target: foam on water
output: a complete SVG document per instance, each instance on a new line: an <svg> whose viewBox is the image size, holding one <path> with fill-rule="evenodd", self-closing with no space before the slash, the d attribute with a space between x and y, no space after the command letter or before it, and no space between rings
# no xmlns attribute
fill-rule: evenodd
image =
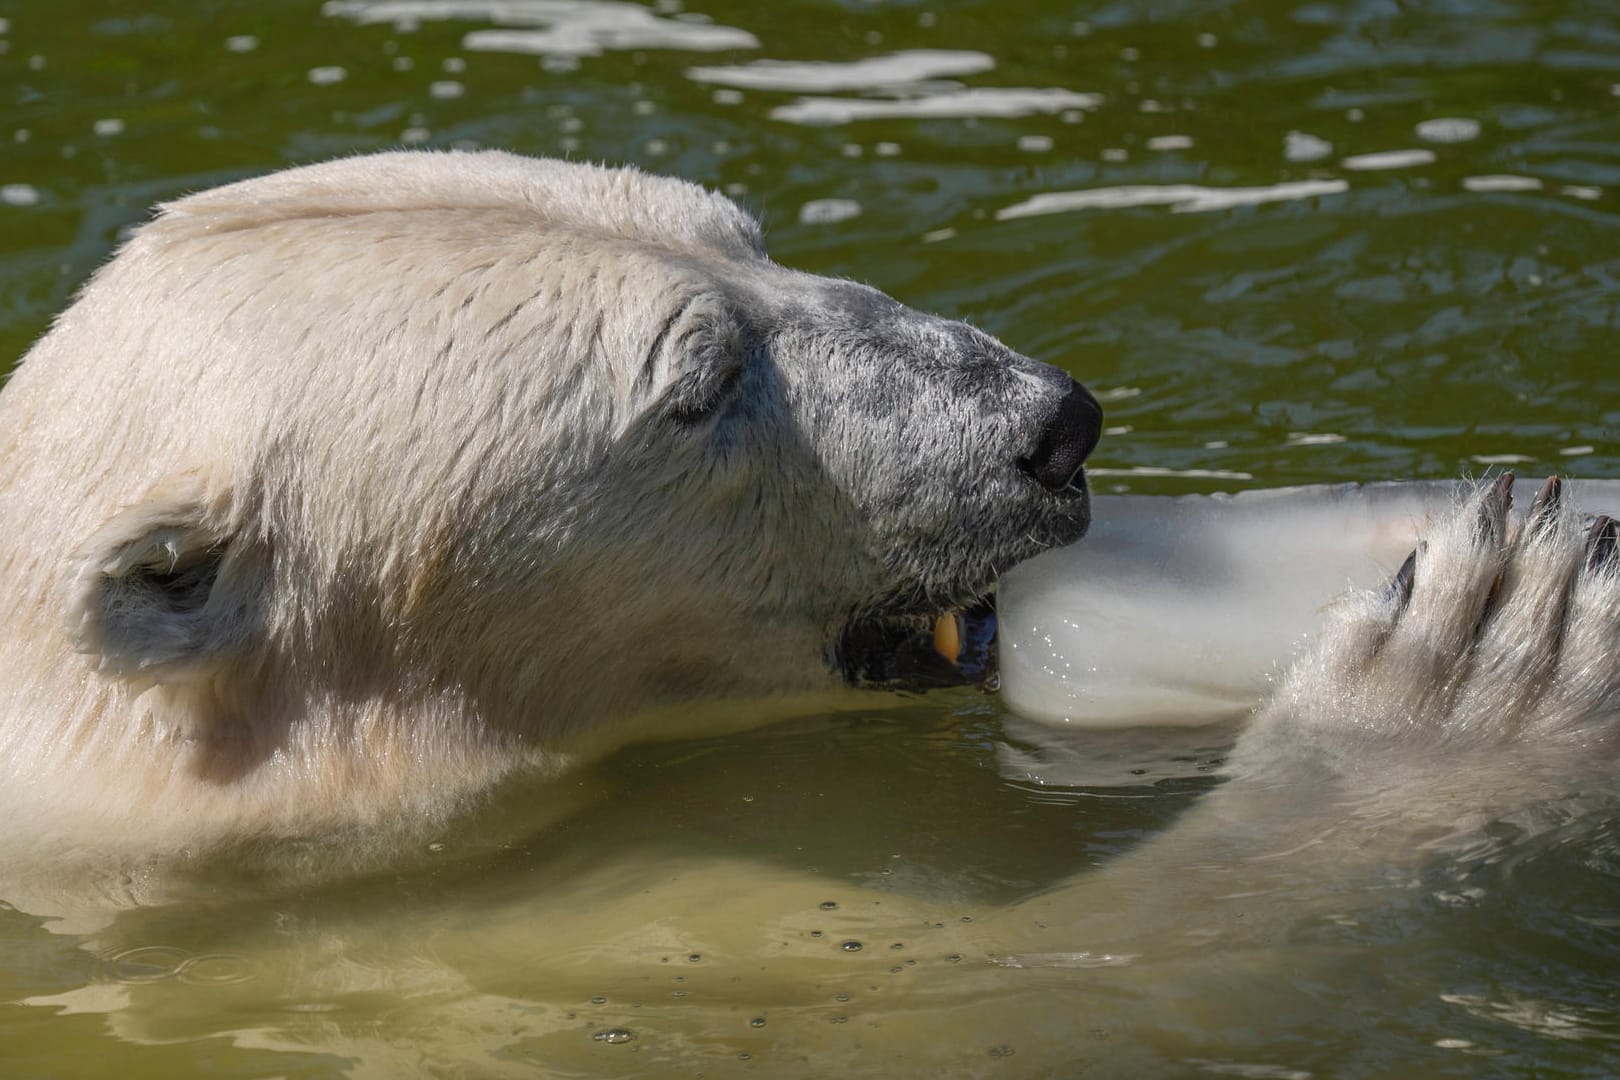
<svg viewBox="0 0 1620 1080"><path fill-rule="evenodd" d="M822 93L913 85L932 79L973 74L994 69L996 60L987 54L969 50L914 49L851 61L787 61L764 59L741 65L692 67L685 74L694 81L746 89Z"/></svg>
<svg viewBox="0 0 1620 1080"><path fill-rule="evenodd" d="M665 18L640 5L609 0L328 0L321 13L362 25L388 22L404 27L425 21L480 21L511 29L472 31L465 36L463 44L469 51L521 53L563 57L596 56L610 50L665 49L692 51L720 51L757 48L760 40L747 30L691 19Z"/></svg>
<svg viewBox="0 0 1620 1080"><path fill-rule="evenodd" d="M1174 212L1207 212L1265 203L1305 199L1341 194L1348 190L1348 184L1342 180L1288 182L1258 187L1216 188L1190 184L1138 185L1040 193L1023 201L996 211L996 220L1001 220L1093 209L1115 209L1150 206L1168 206Z"/></svg>
<svg viewBox="0 0 1620 1080"><path fill-rule="evenodd" d="M923 96L897 99L806 97L771 111L772 119L813 126L842 124L862 120L916 118L1008 118L1096 108L1101 102L1100 96L1057 88L1009 88L975 87L948 90Z"/></svg>

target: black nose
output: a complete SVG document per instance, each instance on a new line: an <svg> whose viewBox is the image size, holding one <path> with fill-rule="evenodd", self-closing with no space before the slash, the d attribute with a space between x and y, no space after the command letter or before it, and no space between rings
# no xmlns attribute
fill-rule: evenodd
<svg viewBox="0 0 1620 1080"><path fill-rule="evenodd" d="M1034 451L1018 463L1024 470L1047 489L1056 492L1069 487L1100 438L1103 413L1098 402L1081 384L1070 379L1068 389L1058 401L1044 425Z"/></svg>

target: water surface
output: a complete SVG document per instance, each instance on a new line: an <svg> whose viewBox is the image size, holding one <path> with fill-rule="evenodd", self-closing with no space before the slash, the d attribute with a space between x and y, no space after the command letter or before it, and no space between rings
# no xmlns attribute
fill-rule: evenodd
<svg viewBox="0 0 1620 1080"><path fill-rule="evenodd" d="M152 202L287 164L400 145L489 147L639 165L720 187L762 216L782 262L873 283L912 304L969 320L1084 379L1105 400L1111 428L1093 461L1098 489L1158 493L1516 470L1619 476L1620 19L1609 4L1520 0L1300 2L931 3L543 0L82 4L14 0L0 15L0 365L17 357ZM805 717L732 739L637 749L582 775L549 810L516 791L396 872L322 889L145 911L82 939L0 911L0 1001L0 1046L8 1075L911 1075L1611 1075L1617 1068L1620 846L1613 813L1572 811L1550 832L1502 825L1470 852L1380 861L1322 908L1315 871L1271 884L1271 900L1181 911L1176 931L1111 952L1119 911L1176 897L1089 892L1040 958L994 964L1022 904L1146 848L1215 786L1226 733L1153 747L1090 746L1091 774L1042 775L1028 733L991 698L873 698L866 712Z"/></svg>

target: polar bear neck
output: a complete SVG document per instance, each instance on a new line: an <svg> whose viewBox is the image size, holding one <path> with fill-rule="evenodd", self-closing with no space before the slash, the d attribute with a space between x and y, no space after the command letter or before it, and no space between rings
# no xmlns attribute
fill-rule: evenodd
<svg viewBox="0 0 1620 1080"><path fill-rule="evenodd" d="M536 684L531 698L513 698L507 679L498 698L452 682L383 689L372 679L290 696L278 688L310 684L266 668L245 681L143 686L87 674L66 689L47 673L79 662L37 637L30 656L7 656L9 674L30 666L48 676L14 683L7 705L15 722L0 727L0 811L18 825L8 835L43 852L67 835L79 849L104 841L109 851L217 844L236 836L297 837L360 829L400 842L427 834L476 802L501 779L522 771L542 780L633 741L709 734L758 725L762 708L781 713L787 706L735 700L728 706L705 705L703 660L686 669L671 668L667 656L643 666L599 654L593 662L580 652L564 670L613 665L612 696L602 697L595 678ZM86 793L71 805L29 797L36 775ZM762 689L776 677L769 664L759 664ZM842 695L835 690L808 699L817 707ZM117 783L107 783L106 762L118 761ZM19 853L0 845L0 862Z"/></svg>

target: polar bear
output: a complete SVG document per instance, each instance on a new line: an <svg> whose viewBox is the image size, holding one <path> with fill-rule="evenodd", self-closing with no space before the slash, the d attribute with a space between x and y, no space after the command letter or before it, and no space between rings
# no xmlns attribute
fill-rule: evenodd
<svg viewBox="0 0 1620 1080"><path fill-rule="evenodd" d="M674 708L748 694L819 693L883 668L862 653L983 594L1003 567L1084 533L1090 505L1082 464L1100 435L1101 409L1083 386L962 323L920 314L863 285L790 271L767 258L757 223L728 200L676 179L499 153L396 152L298 168L175 200L135 233L26 356L0 397L0 799L12 844L39 853L199 850L224 841L348 834L436 822L515 770L553 771L634 738L729 722L715 708Z"/></svg>
<svg viewBox="0 0 1620 1080"><path fill-rule="evenodd" d="M554 770L660 725L686 733L694 717L658 708L768 690L810 693L888 667L863 653L980 594L997 569L1085 532L1090 507L1081 467L1101 420L1083 388L960 325L910 312L867 289L784 270L765 259L755 225L724 200L644 175L479 153L360 158L248 182L174 202L102 270L0 393L0 523L0 798L10 843L46 853L193 850L231 839L373 835L443 819L511 772ZM1402 866L1463 830L1613 770L1620 595L1614 523L1577 514L1551 484L1515 528L1499 485L1453 512L1387 588L1344 599L1333 624L1237 740L1227 783L1140 851L969 924L948 904L891 903L849 917L874 941L939 930L942 979L905 994L852 1044L805 1001L874 985L892 961L886 949L851 953L820 937L825 880L793 868L762 884L716 857L650 866L638 850L630 889L617 863L543 890L511 890L456 926L384 918L362 903L343 924L274 919L284 980L204 992L228 1017L198 1021L199 1037L235 1032L245 1045L324 1049L421 1068L423 1042L478 1071L533 1069L506 1046L525 1023L574 1036L575 1007L602 986L641 986L693 941L729 988L675 1053L731 1059L741 1004L781 1003L764 1035L892 1072L894 1060L958 1072L1016 1031L1024 1070L1073 1062L1060 1038L1073 1016L1183 1019L1191 941L1275 942L1308 905L1348 906L1342 885L1386 858ZM359 971L367 993L399 993L385 1032L370 1011L303 1014L276 987L353 993ZM196 910L182 905L129 928L130 941L186 941ZM117 991L153 1001L154 1037L173 1042L179 999L144 981ZM1085 998L1047 969L1081 969L1118 999ZM537 956L559 982L552 1001L530 986ZM73 1009L107 1009L116 996L91 985ZM135 1039L148 1013L122 1014ZM1302 898L1300 866L1321 871Z"/></svg>

